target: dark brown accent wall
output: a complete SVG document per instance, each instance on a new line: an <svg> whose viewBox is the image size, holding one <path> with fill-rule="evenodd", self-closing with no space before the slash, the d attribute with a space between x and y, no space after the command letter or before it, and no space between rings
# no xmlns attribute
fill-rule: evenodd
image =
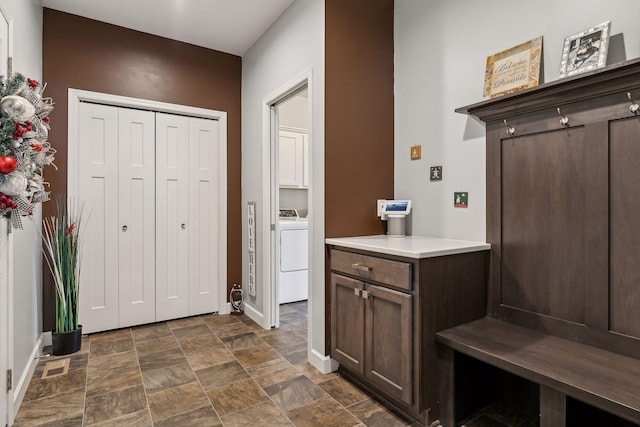
<svg viewBox="0 0 640 427"><path fill-rule="evenodd" d="M394 194L394 49L393 32L394 0L325 0L325 237L338 237L384 234L383 223L375 216L375 201L380 198L391 199ZM327 263L325 278L325 354L331 348L330 339L331 326L329 268Z"/></svg>
<svg viewBox="0 0 640 427"><path fill-rule="evenodd" d="M338 237L379 234L384 232L382 222L375 216L375 199L394 197L394 103L393 91L394 65L393 20L394 0L326 0L325 6L325 237Z"/></svg>
<svg viewBox="0 0 640 427"><path fill-rule="evenodd" d="M57 171L47 170L46 178L51 184L52 195L66 193L67 171L67 94L69 88L86 90L218 110L227 112L228 199L227 218L228 222L227 239L227 294L233 283L240 283L242 278L241 269L241 87L242 59L236 56L108 24L45 8L43 15L43 80L48 83L46 94L55 99L55 109L51 115L52 127L49 140L58 152L56 158ZM43 326L45 331L53 327L52 289L50 278L45 273L43 291ZM53 215L55 203L46 203L42 214Z"/></svg>

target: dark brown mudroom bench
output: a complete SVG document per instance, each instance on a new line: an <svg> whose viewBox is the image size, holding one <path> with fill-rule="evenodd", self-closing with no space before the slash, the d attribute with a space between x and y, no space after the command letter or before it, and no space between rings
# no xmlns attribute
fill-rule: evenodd
<svg viewBox="0 0 640 427"><path fill-rule="evenodd" d="M437 333L437 341L445 345L442 363L449 371L448 375L455 381L455 357L453 350L540 385L540 426L563 426L566 421L566 400L567 396L634 423L640 423L640 360L533 330L492 318L487 317ZM450 416L442 420L445 426L454 425L454 408L450 407ZM447 351L452 353L447 357Z"/></svg>
<svg viewBox="0 0 640 427"><path fill-rule="evenodd" d="M549 427L624 427L640 425L640 224L640 198L634 197L640 177L640 115L635 102L640 98L640 57L589 72L553 81L532 88L461 107L455 110L484 122L486 133L486 240L490 245L485 318L438 332L438 389L441 410L439 420L446 427L461 425L519 425Z"/></svg>

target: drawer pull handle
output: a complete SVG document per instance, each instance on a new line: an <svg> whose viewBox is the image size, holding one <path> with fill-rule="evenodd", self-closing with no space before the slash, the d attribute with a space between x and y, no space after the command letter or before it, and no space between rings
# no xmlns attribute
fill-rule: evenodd
<svg viewBox="0 0 640 427"><path fill-rule="evenodd" d="M354 288L354 293L356 296L360 296L360 291L362 291L358 288Z"/></svg>
<svg viewBox="0 0 640 427"><path fill-rule="evenodd" d="M368 272L372 270L371 267L365 265L357 264L359 263L354 263L353 265L352 263L352 268L356 269L357 270Z"/></svg>

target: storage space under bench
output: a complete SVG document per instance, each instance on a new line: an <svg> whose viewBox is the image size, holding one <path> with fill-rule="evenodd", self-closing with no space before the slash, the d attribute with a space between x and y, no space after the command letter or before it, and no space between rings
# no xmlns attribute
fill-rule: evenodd
<svg viewBox="0 0 640 427"><path fill-rule="evenodd" d="M510 408L531 420L532 406L538 405L539 420L533 419L534 425L545 427L576 426L632 426L640 424L640 360L533 330L485 316L478 320L436 333L437 341L443 345L439 347L439 368L445 385L440 390L442 424L447 427L457 425L466 420L482 406L492 406L494 398L521 396ZM500 381L504 385L500 391Z"/></svg>

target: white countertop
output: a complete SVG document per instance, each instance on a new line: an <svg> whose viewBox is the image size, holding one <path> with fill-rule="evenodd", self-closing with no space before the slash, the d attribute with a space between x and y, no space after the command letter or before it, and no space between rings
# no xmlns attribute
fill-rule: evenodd
<svg viewBox="0 0 640 427"><path fill-rule="evenodd" d="M456 254L488 250L490 249L490 244L482 242L478 242L417 236L407 236L403 238L399 238L389 237L385 235L375 235L373 236L366 236L339 238L329 238L325 240L327 244L349 248L362 250L417 259Z"/></svg>

